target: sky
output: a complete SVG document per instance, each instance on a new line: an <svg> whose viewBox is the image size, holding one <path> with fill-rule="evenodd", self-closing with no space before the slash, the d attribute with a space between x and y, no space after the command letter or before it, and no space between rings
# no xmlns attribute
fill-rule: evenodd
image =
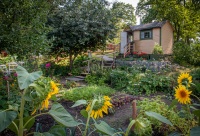
<svg viewBox="0 0 200 136"><path fill-rule="evenodd" d="M123 2L127 4L132 4L133 6L133 8L134 6L136 10L137 4L139 1L140 0L108 0L109 2L113 2L118 1L119 2ZM139 17L136 16L136 24L140 24L140 21Z"/></svg>

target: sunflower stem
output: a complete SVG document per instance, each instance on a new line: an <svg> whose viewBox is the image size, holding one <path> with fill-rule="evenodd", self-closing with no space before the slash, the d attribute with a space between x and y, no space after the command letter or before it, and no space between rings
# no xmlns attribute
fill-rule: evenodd
<svg viewBox="0 0 200 136"><path fill-rule="evenodd" d="M95 103L96 103L97 99L94 99L92 102L92 104L88 113L88 116L85 129L83 136L86 136L87 135L87 131L89 124L90 116Z"/></svg>

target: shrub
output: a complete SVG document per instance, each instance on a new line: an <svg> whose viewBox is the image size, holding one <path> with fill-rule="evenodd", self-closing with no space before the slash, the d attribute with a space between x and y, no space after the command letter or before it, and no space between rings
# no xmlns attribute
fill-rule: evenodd
<svg viewBox="0 0 200 136"><path fill-rule="evenodd" d="M114 93L116 91L112 89L112 88L104 86L102 86L90 85L92 86L88 86L76 88L71 89L65 92L63 96L63 99L73 101L81 100L82 99L86 100L90 100L94 98L94 95L100 95L98 94L104 95L108 95L108 96Z"/></svg>
<svg viewBox="0 0 200 136"><path fill-rule="evenodd" d="M190 58L190 47L186 44L182 42L176 42L173 47L173 57L174 61L180 64L183 64L187 63Z"/></svg>
<svg viewBox="0 0 200 136"><path fill-rule="evenodd" d="M184 64L189 64L193 65L200 66L200 44L198 43L193 44L189 45L185 44L187 43L182 42L178 42L174 44L173 49L173 57L174 61L178 63L183 65Z"/></svg>
<svg viewBox="0 0 200 136"><path fill-rule="evenodd" d="M188 120L184 118L179 117L180 112L174 109L168 110L169 107L162 101L161 102L161 98L157 97L157 98L150 100L152 99L143 99L143 100L138 102L138 105L140 113L139 113L138 117L142 117L146 118L150 120L152 124L152 128L153 126L155 131L156 129L158 132L166 135L173 131L177 131L181 130L182 133L185 134L187 133L187 126L184 124L188 124ZM155 112L159 114L160 114L165 117L172 122L173 126L167 126L163 124L159 121L157 119L146 116L145 111L150 111ZM194 124L194 120L190 120L190 124Z"/></svg>
<svg viewBox="0 0 200 136"><path fill-rule="evenodd" d="M86 82L91 85L93 84L102 86L103 85L110 84L110 69L103 69L103 70L99 68L94 69L94 67L91 71L91 74L87 75L85 79Z"/></svg>
<svg viewBox="0 0 200 136"><path fill-rule="evenodd" d="M113 70L110 75L111 77L111 86L116 89L119 90L126 88L126 87L131 79L132 75L133 74L130 74L127 72L123 70Z"/></svg>
<svg viewBox="0 0 200 136"><path fill-rule="evenodd" d="M161 46L157 43L155 43L153 51L153 54L163 54L162 46Z"/></svg>
<svg viewBox="0 0 200 136"><path fill-rule="evenodd" d="M191 73L193 81L193 84L191 90L193 90L193 94L198 95L196 96L200 96L200 68L197 68L193 70L192 69Z"/></svg>
<svg viewBox="0 0 200 136"><path fill-rule="evenodd" d="M200 43L196 43L198 44L192 44L191 47L191 51L190 54L191 52L190 57L190 64L197 66L200 66Z"/></svg>

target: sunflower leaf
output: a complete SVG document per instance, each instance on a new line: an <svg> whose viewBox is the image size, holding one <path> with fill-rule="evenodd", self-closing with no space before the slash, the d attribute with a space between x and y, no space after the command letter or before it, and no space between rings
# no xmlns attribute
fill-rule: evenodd
<svg viewBox="0 0 200 136"><path fill-rule="evenodd" d="M18 76L17 75L18 80L18 84L20 89L22 90L23 89L28 88L28 86L40 77L41 77L42 73L41 71L34 72L32 73L28 73L26 69L20 66L19 65L16 69L16 72Z"/></svg>
<svg viewBox="0 0 200 136"><path fill-rule="evenodd" d="M73 107L77 107L78 106L87 104L87 101L85 100L80 100L76 101L74 105L70 106Z"/></svg>
<svg viewBox="0 0 200 136"><path fill-rule="evenodd" d="M48 112L57 122L67 127L73 127L79 125L79 122L75 121L73 117L66 111L62 105L58 103L54 103L52 106L51 110Z"/></svg>
<svg viewBox="0 0 200 136"><path fill-rule="evenodd" d="M116 133L116 130L110 127L106 122L102 121L100 121L99 125L96 121L95 124L94 124L96 128L96 129L103 133L108 135L112 135Z"/></svg>
<svg viewBox="0 0 200 136"><path fill-rule="evenodd" d="M173 125L168 119L161 115L157 113L149 111L150 112L145 112L145 114L158 120L166 124L173 126Z"/></svg>

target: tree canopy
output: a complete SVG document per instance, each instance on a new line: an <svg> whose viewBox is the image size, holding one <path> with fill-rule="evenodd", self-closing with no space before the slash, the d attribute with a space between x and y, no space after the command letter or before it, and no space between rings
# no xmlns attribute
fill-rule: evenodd
<svg viewBox="0 0 200 136"><path fill-rule="evenodd" d="M14 0L16 1L10 0L1 0L0 3L0 27L1 25L0 34L0 50L8 50L9 53L14 54L15 54L22 57L31 53L35 53L34 54L38 53L47 49L48 42L46 39L46 33L48 32L48 28L45 25L47 18L47 16L54 2L53 0L47 0L49 1L43 0Z"/></svg>
<svg viewBox="0 0 200 136"><path fill-rule="evenodd" d="M130 4L126 4L122 2L114 2L111 9L112 15L112 19L115 25L116 29L117 29L115 34L116 34L114 39L111 39L111 42L116 44L120 43L120 32L127 27L135 25L136 22L135 11L134 7Z"/></svg>
<svg viewBox="0 0 200 136"><path fill-rule="evenodd" d="M48 24L52 26L54 30L50 32L48 36L54 38L52 51L56 53L65 52L70 58L70 66L72 67L73 62L77 55L88 50L94 50L105 46L108 36L114 32L114 24L113 24L110 10L107 7L107 2L105 1L92 0L88 1L84 1L78 2L68 1L58 8L54 13L49 19Z"/></svg>

